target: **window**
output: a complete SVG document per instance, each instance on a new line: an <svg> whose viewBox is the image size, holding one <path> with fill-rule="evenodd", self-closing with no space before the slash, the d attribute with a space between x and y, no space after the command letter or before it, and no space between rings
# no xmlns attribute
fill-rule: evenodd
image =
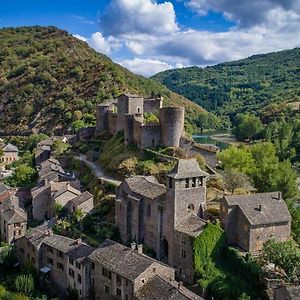
<svg viewBox="0 0 300 300"><path fill-rule="evenodd" d="M192 187L196 187L196 178L194 178L196 177L192 178Z"/></svg>
<svg viewBox="0 0 300 300"><path fill-rule="evenodd" d="M185 259L186 257L186 252L187 251L183 250L181 252L181 258Z"/></svg>
<svg viewBox="0 0 300 300"><path fill-rule="evenodd" d="M69 263L72 265L74 265L74 261L70 256L69 258Z"/></svg>
<svg viewBox="0 0 300 300"><path fill-rule="evenodd" d="M173 187L172 182L172 178L169 178L169 188L172 188Z"/></svg>
<svg viewBox="0 0 300 300"><path fill-rule="evenodd" d="M116 277L116 281L119 283L121 283L121 276L117 274Z"/></svg>
<svg viewBox="0 0 300 300"><path fill-rule="evenodd" d="M79 262L76 262L76 268L80 270L81 268L81 266Z"/></svg>
<svg viewBox="0 0 300 300"><path fill-rule="evenodd" d="M63 258L63 253L61 251L57 250L57 257Z"/></svg>
<svg viewBox="0 0 300 300"><path fill-rule="evenodd" d="M20 227L21 225L21 223L14 223L14 227Z"/></svg>
<svg viewBox="0 0 300 300"><path fill-rule="evenodd" d="M129 299L128 294L125 294L125 300L128 300Z"/></svg>
<svg viewBox="0 0 300 300"><path fill-rule="evenodd" d="M48 257L47 259L47 263L50 263L48 264L53 265L53 259Z"/></svg>
<svg viewBox="0 0 300 300"><path fill-rule="evenodd" d="M57 268L63 270L64 270L64 267L62 263L58 262L57 263Z"/></svg>
<svg viewBox="0 0 300 300"><path fill-rule="evenodd" d="M109 286L105 285L104 286L105 293L109 294L110 293L110 289Z"/></svg>
<svg viewBox="0 0 300 300"><path fill-rule="evenodd" d="M69 270L69 274L73 279L74 277L74 269L73 271L70 267Z"/></svg>
<svg viewBox="0 0 300 300"><path fill-rule="evenodd" d="M92 270L95 270L95 264L96 263L92 262Z"/></svg>
<svg viewBox="0 0 300 300"><path fill-rule="evenodd" d="M93 276L92 280L92 284L94 287L95 282L95 278Z"/></svg>
<svg viewBox="0 0 300 300"><path fill-rule="evenodd" d="M186 240L184 235L183 237L182 235L181 244L185 245L186 244Z"/></svg>
<svg viewBox="0 0 300 300"><path fill-rule="evenodd" d="M185 183L185 187L188 188L189 188L189 180L190 179L186 178Z"/></svg>
<svg viewBox="0 0 300 300"><path fill-rule="evenodd" d="M22 248L20 248L20 251L23 255L24 253L24 249Z"/></svg>
<svg viewBox="0 0 300 300"><path fill-rule="evenodd" d="M117 287L116 292L117 297L121 297L122 295L122 291L118 288Z"/></svg>
<svg viewBox="0 0 300 300"><path fill-rule="evenodd" d="M126 280L126 286L130 285L129 284L129 282L127 278Z"/></svg>
<svg viewBox="0 0 300 300"><path fill-rule="evenodd" d="M193 204L189 204L188 207L188 211L194 211L194 205Z"/></svg>
<svg viewBox="0 0 300 300"><path fill-rule="evenodd" d="M20 231L19 229L18 234L21 235L21 230Z"/></svg>
<svg viewBox="0 0 300 300"><path fill-rule="evenodd" d="M107 269L103 268L102 269L102 275L105 277L107 277Z"/></svg>
<svg viewBox="0 0 300 300"><path fill-rule="evenodd" d="M153 273L157 272L156 271L156 267L155 267L152 269Z"/></svg>
<svg viewBox="0 0 300 300"><path fill-rule="evenodd" d="M53 248L49 246L47 246L47 251L51 253L53 253Z"/></svg>
<svg viewBox="0 0 300 300"><path fill-rule="evenodd" d="M16 236L16 231L14 231L14 236Z"/></svg>
<svg viewBox="0 0 300 300"><path fill-rule="evenodd" d="M150 218L151 216L151 206L150 202L147 206L147 217Z"/></svg>
<svg viewBox="0 0 300 300"><path fill-rule="evenodd" d="M80 284L82 282L81 275L79 274L77 274L77 280Z"/></svg>

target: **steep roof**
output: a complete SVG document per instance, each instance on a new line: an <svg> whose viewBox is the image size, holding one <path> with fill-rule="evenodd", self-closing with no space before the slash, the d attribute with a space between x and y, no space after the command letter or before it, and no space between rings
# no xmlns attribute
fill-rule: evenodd
<svg viewBox="0 0 300 300"><path fill-rule="evenodd" d="M110 240L105 240L100 247L95 250L89 255L90 259L102 265L108 269L130 280L134 280L141 274L151 266L156 261L151 258L145 255L139 253L125 246Z"/></svg>
<svg viewBox="0 0 300 300"><path fill-rule="evenodd" d="M181 179L195 177L205 177L209 176L209 174L201 170L198 163L197 163L196 159L179 159L176 164L172 171L167 175L175 179Z"/></svg>
<svg viewBox="0 0 300 300"><path fill-rule="evenodd" d="M182 286L178 287L178 282L174 281L167 281L159 276L157 275L152 278L141 288L135 292L135 296L140 300L158 300L156 299L165 300L202 300L204 299Z"/></svg>
<svg viewBox="0 0 300 300"><path fill-rule="evenodd" d="M248 220L251 225L274 224L274 223L287 222L291 220L291 217L286 204L282 198L280 192L273 192L269 193L260 193L248 195L239 195L225 196L224 198L228 205L233 206L237 205Z"/></svg>
<svg viewBox="0 0 300 300"><path fill-rule="evenodd" d="M18 202L18 198L14 196L9 196L11 197L5 200L0 203L0 212L1 216L8 224L12 224L22 222L26 222L27 220L27 215L25 211L20 207Z"/></svg>
<svg viewBox="0 0 300 300"><path fill-rule="evenodd" d="M135 193L152 199L156 197L160 196L166 193L166 187L158 182L154 176L132 176L132 177L125 179L125 181L131 190L131 191Z"/></svg>
<svg viewBox="0 0 300 300"><path fill-rule="evenodd" d="M59 189L54 193L53 198L54 199L55 199L60 196L67 192L70 192L74 194L74 198L76 195L80 195L81 192L73 187L69 182L65 182L65 184Z"/></svg>
<svg viewBox="0 0 300 300"><path fill-rule="evenodd" d="M10 143L9 143L2 148L3 152L18 152L18 148L12 144Z"/></svg>
<svg viewBox="0 0 300 300"><path fill-rule="evenodd" d="M204 220L199 217L195 215L191 214L188 218L181 222L175 229L176 230L180 232L184 233L190 236L196 237L197 236L203 231L206 224L205 220Z"/></svg>
<svg viewBox="0 0 300 300"><path fill-rule="evenodd" d="M90 199L93 198L93 195L87 191L86 191L82 193L78 195L78 196L71 200L70 201L76 205L80 205Z"/></svg>

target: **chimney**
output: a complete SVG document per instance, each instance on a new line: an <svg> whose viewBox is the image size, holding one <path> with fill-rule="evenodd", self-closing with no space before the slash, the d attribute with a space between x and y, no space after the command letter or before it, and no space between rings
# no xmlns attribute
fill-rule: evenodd
<svg viewBox="0 0 300 300"><path fill-rule="evenodd" d="M135 251L136 249L136 244L137 243L133 242L131 244L131 250Z"/></svg>
<svg viewBox="0 0 300 300"><path fill-rule="evenodd" d="M278 200L281 200L282 198L282 193L280 192L278 192Z"/></svg>
<svg viewBox="0 0 300 300"><path fill-rule="evenodd" d="M137 248L137 250L139 254L143 254L143 245L141 244L139 244Z"/></svg>
<svg viewBox="0 0 300 300"><path fill-rule="evenodd" d="M81 243L81 238L79 238L75 240L75 245L80 245Z"/></svg>
<svg viewBox="0 0 300 300"><path fill-rule="evenodd" d="M259 209L257 210L262 211L263 207L260 203L259 208Z"/></svg>
<svg viewBox="0 0 300 300"><path fill-rule="evenodd" d="M178 290L181 290L183 285L182 281L178 282Z"/></svg>

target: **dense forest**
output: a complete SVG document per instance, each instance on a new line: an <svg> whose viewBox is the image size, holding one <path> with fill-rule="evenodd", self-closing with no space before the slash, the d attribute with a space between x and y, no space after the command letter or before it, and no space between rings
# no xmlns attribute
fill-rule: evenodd
<svg viewBox="0 0 300 300"><path fill-rule="evenodd" d="M170 70L160 73L152 77L153 78L166 86L171 90L182 95L200 105L209 111L215 112L221 115L227 115L231 116L239 112L256 112L270 104L285 102L290 103L295 102L291 105L300 105L300 103L294 103L300 100L300 47L292 50L288 50L272 53L253 56L242 60L220 64L204 68L196 67L192 67Z"/></svg>
<svg viewBox="0 0 300 300"><path fill-rule="evenodd" d="M50 133L57 130L62 131L73 126L74 130L83 126L93 125L95 121L94 112L96 104L119 95L124 92L137 93L141 95L150 95L156 93L163 95L165 99L164 105L178 105L186 107L187 125L191 125L199 112L204 112L201 107L170 91L165 87L157 82L134 74L114 63L107 57L94 51L85 43L75 38L66 32L54 27L35 27L6 28L0 30L0 131L4 133L34 131L42 131L46 133Z"/></svg>

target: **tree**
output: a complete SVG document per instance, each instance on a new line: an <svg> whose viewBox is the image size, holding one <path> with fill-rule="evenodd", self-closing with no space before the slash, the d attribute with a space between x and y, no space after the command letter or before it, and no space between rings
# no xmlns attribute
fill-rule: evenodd
<svg viewBox="0 0 300 300"><path fill-rule="evenodd" d="M235 170L228 170L227 172L226 170L224 176L225 188L228 190L232 193L237 189L240 189L249 190L251 186L250 178L249 180L248 176L243 173L239 172Z"/></svg>
<svg viewBox="0 0 300 300"><path fill-rule="evenodd" d="M4 180L9 186L16 187L21 187L28 186L32 185L35 181L37 173L35 169L31 167L26 164L20 164L20 165L16 167L12 176Z"/></svg>
<svg viewBox="0 0 300 300"><path fill-rule="evenodd" d="M241 139L248 139L250 140L256 136L262 131L263 127L263 125L260 119L260 118L250 114L238 114L236 118L237 124L235 129L235 133L238 138Z"/></svg>
<svg viewBox="0 0 300 300"><path fill-rule="evenodd" d="M287 276L288 280L291 280L297 275L298 269L300 266L300 251L297 245L294 241L290 240L285 242L277 242L273 240L268 240L263 246L262 251L263 257L266 263L274 263L275 267L283 270Z"/></svg>
<svg viewBox="0 0 300 300"><path fill-rule="evenodd" d="M15 288L18 293L24 294L29 296L32 295L32 294L34 290L34 280L32 275L30 274L26 275L21 275L16 277L15 282Z"/></svg>
<svg viewBox="0 0 300 300"><path fill-rule="evenodd" d="M54 141L53 146L52 144L52 149L55 154L57 155L61 155L71 146L67 143L66 143L59 139L59 140Z"/></svg>

